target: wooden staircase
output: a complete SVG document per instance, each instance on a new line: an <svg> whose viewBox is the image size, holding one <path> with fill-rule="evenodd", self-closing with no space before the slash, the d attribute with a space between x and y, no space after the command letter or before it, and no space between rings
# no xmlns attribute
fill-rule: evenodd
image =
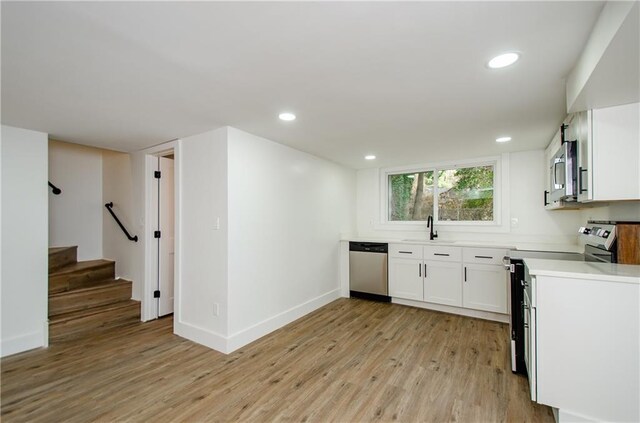
<svg viewBox="0 0 640 423"><path fill-rule="evenodd" d="M49 249L49 336L51 342L81 337L99 331L132 324L140 321L140 303L131 299L132 289L132 282L122 279L115 279L115 262L106 260L77 261L77 247L57 247Z"/></svg>

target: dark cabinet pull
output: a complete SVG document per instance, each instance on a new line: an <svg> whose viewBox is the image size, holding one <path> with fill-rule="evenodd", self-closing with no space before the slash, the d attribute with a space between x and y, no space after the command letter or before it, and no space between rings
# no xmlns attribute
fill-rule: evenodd
<svg viewBox="0 0 640 423"><path fill-rule="evenodd" d="M491 256L486 256L476 255L475 258L488 259L493 259L493 257Z"/></svg>
<svg viewBox="0 0 640 423"><path fill-rule="evenodd" d="M434 253L435 256L450 256L450 254L444 253Z"/></svg>
<svg viewBox="0 0 640 423"><path fill-rule="evenodd" d="M544 193L544 206L549 205L548 198L549 191L545 190Z"/></svg>
<svg viewBox="0 0 640 423"><path fill-rule="evenodd" d="M425 262L424 267L424 276L426 279L427 275L427 266Z"/></svg>
<svg viewBox="0 0 640 423"><path fill-rule="evenodd" d="M464 281L467 282L467 268L465 265L464 270Z"/></svg>
<svg viewBox="0 0 640 423"><path fill-rule="evenodd" d="M578 178L579 193L581 194L588 191L588 187L587 189L583 189L583 172L587 172L588 170L581 167L579 167Z"/></svg>
<svg viewBox="0 0 640 423"><path fill-rule="evenodd" d="M422 265L423 264L419 263L419 276L422 277L421 268L422 270Z"/></svg>
<svg viewBox="0 0 640 423"><path fill-rule="evenodd" d="M412 254L412 252L410 251L399 251L399 253L404 254Z"/></svg>

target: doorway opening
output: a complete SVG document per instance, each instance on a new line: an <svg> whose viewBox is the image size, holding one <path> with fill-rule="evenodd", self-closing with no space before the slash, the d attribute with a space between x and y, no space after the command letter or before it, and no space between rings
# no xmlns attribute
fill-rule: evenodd
<svg viewBox="0 0 640 423"><path fill-rule="evenodd" d="M154 297L157 301L156 309L157 313L156 317L166 316L174 313L174 281L175 259L175 199L174 180L175 171L173 150L168 154L157 156L157 162L153 177L156 181L155 198L152 203L156 206L154 237L156 243L157 269L156 288L154 292Z"/></svg>
<svg viewBox="0 0 640 423"><path fill-rule="evenodd" d="M142 322L179 313L178 305L179 287L179 229L178 225L179 219L179 145L177 141L173 141L145 150L145 156L145 266L144 289L142 301Z"/></svg>

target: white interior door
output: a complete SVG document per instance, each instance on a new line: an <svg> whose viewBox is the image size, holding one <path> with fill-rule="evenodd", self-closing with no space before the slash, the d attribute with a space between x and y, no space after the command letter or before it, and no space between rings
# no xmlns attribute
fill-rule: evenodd
<svg viewBox="0 0 640 423"><path fill-rule="evenodd" d="M159 244L159 285L160 295L158 307L158 317L173 313L174 309L174 256L175 252L174 241L174 160L163 157L159 157L159 166L161 173L159 193L159 229L161 232L161 236Z"/></svg>

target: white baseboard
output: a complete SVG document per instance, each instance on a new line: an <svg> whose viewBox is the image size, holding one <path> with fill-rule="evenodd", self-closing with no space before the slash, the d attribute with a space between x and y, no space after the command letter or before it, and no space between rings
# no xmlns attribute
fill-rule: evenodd
<svg viewBox="0 0 640 423"><path fill-rule="evenodd" d="M340 298L340 289L336 289L331 291L269 318L252 326L227 337L204 328L188 323L174 320L174 334L180 336L223 353L228 354L276 330L333 301Z"/></svg>
<svg viewBox="0 0 640 423"><path fill-rule="evenodd" d="M226 353L227 347L227 338L222 335L204 328L188 323L178 321L174 316L174 333L177 335L202 345L206 346L222 353Z"/></svg>
<svg viewBox="0 0 640 423"><path fill-rule="evenodd" d="M601 421L600 419L596 419L589 417L584 416L577 413L572 412L561 409L558 409L557 415L558 413L557 422L560 423L575 423L594 422Z"/></svg>
<svg viewBox="0 0 640 423"><path fill-rule="evenodd" d="M0 356L4 357L37 348L46 347L48 344L48 322L44 322L47 330L42 330L29 333L8 339L4 339L0 341Z"/></svg>
<svg viewBox="0 0 640 423"><path fill-rule="evenodd" d="M509 323L509 315L491 312L470 309L452 306L436 304L418 301L394 298L392 298L392 303L416 307L426 309L460 315L505 323Z"/></svg>
<svg viewBox="0 0 640 423"><path fill-rule="evenodd" d="M232 352L258 339L271 332L272 332L337 299L341 297L341 289L336 289L296 306L236 333L228 337L227 342L227 353Z"/></svg>

